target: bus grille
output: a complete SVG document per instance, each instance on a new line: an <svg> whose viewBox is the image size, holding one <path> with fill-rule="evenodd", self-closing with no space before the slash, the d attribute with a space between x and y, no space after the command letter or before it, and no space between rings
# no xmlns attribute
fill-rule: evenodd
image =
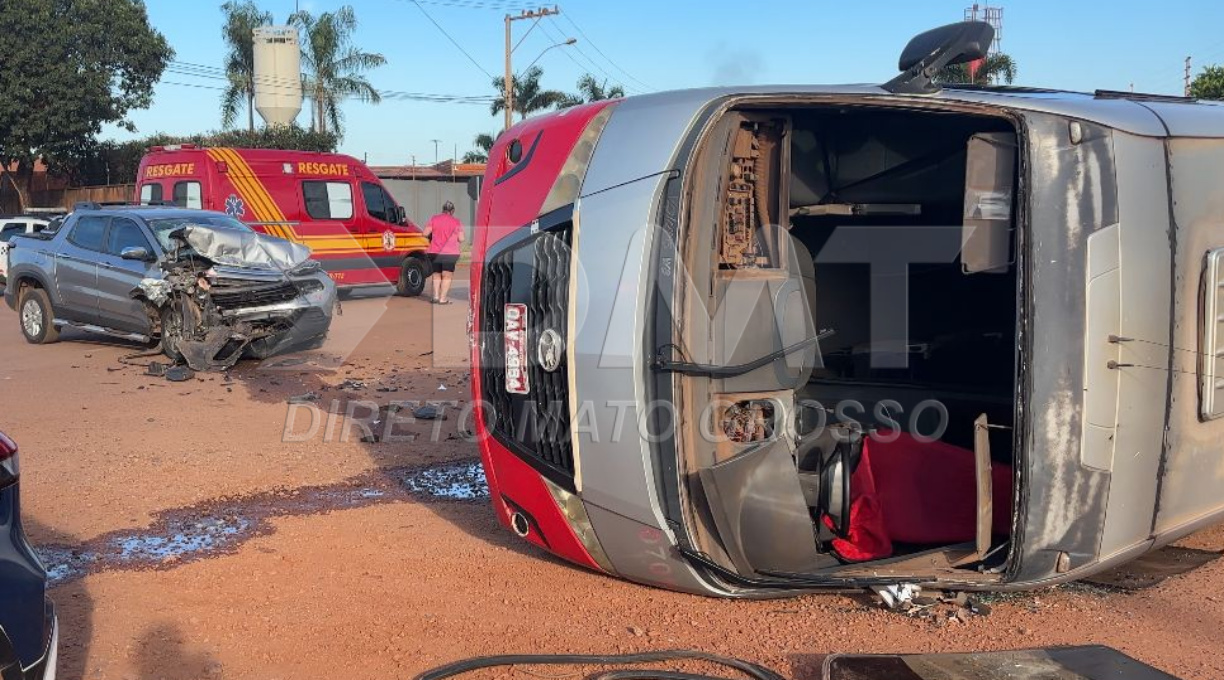
<svg viewBox="0 0 1224 680"><path fill-rule="evenodd" d="M561 336L563 348L567 343L572 226L567 224L559 228L542 232L494 256L484 266L481 291L481 378L487 418L494 436L520 457L554 480L571 486L575 470L571 435L567 353L562 351L559 365L552 371L544 370L537 355L541 334L550 329ZM527 310L526 351L528 394L508 392L504 351L505 310L507 304L524 304Z"/></svg>

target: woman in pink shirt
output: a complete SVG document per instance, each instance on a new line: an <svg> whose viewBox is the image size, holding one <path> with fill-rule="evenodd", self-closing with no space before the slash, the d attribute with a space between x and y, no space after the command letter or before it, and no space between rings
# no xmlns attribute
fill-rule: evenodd
<svg viewBox="0 0 1224 680"><path fill-rule="evenodd" d="M424 235L432 240L426 252L432 261L433 299L434 304L450 304L449 292L454 271L461 252L461 245L464 241L464 233L462 225L453 215L455 208L453 202L447 201L443 204L442 212L431 217L426 224L423 231Z"/></svg>

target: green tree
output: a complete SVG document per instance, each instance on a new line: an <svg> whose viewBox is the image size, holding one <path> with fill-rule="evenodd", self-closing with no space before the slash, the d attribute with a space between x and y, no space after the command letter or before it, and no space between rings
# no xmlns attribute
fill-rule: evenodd
<svg viewBox="0 0 1224 680"><path fill-rule="evenodd" d="M230 127L235 122L241 103L245 100L248 116L248 130L254 131L254 97L255 93L254 72L254 53L253 32L257 27L273 24L273 15L269 12L261 11L252 0L229 0L220 6L227 19L221 32L229 50L224 63L229 85L222 96L222 127Z"/></svg>
<svg viewBox="0 0 1224 680"><path fill-rule="evenodd" d="M485 133L477 134L473 141L476 149L466 153L463 158L463 163L484 163L488 162L490 152L495 143L495 136Z"/></svg>
<svg viewBox="0 0 1224 680"><path fill-rule="evenodd" d="M1001 53L996 53L987 56L974 73L971 75L968 63L951 65L940 70L933 79L939 83L950 84L1009 85L1013 83L1017 74L1018 68L1015 61L1011 56Z"/></svg>
<svg viewBox="0 0 1224 680"><path fill-rule="evenodd" d="M1190 86L1190 95L1196 99L1213 100L1224 100L1224 67L1216 65L1211 65L1206 67L1195 77Z"/></svg>
<svg viewBox="0 0 1224 680"><path fill-rule="evenodd" d="M49 170L55 175L67 177L74 186L135 183L139 163L150 147L177 144L193 144L203 147L224 147L297 150L321 152L334 152L338 145L337 134L330 132L316 132L291 125L263 127L257 130L225 130L178 136L157 133L141 139L122 142L108 141L94 143L70 155L55 155L46 158Z"/></svg>
<svg viewBox="0 0 1224 680"><path fill-rule="evenodd" d="M567 95L566 106L574 106L609 99L625 97L625 90L621 85L607 86L607 81L600 82L593 75L588 73L581 78L577 84L578 94Z"/></svg>
<svg viewBox="0 0 1224 680"><path fill-rule="evenodd" d="M154 86L174 54L165 38L150 26L144 4L138 0L22 0L18 2L0 2L0 36L5 37L0 55L0 182L11 162L18 162L18 175L25 175L24 190L12 177L8 177L25 203L36 156L71 152L89 146L105 123L134 131L127 113L151 105Z"/></svg>
<svg viewBox="0 0 1224 680"><path fill-rule="evenodd" d="M535 112L567 105L568 96L560 91L543 89L540 82L543 72L539 66L534 66L513 78L513 109L523 119ZM493 86L500 94L491 105L491 115L497 115L505 110L505 77L495 77L492 82Z"/></svg>
<svg viewBox="0 0 1224 680"><path fill-rule="evenodd" d="M351 6L344 6L334 12L324 12L316 17L304 10L296 12L290 17L290 23L302 29L302 47L303 85L304 93L312 102L312 129L326 133L329 127L338 134L342 134L342 116L339 103L348 96L374 104L381 102L381 95L361 73L386 64L383 54L362 51L351 43L357 25L355 13Z"/></svg>

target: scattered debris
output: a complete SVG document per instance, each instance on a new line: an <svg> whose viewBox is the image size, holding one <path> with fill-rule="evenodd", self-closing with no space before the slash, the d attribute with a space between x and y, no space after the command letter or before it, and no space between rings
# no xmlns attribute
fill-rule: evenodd
<svg viewBox="0 0 1224 680"><path fill-rule="evenodd" d="M366 384L364 381L353 379L347 379L337 386L337 388L343 390L358 390L366 388Z"/></svg>
<svg viewBox="0 0 1224 680"><path fill-rule="evenodd" d="M440 384L437 390L438 391L445 391L449 388L443 383L441 384Z"/></svg>
<svg viewBox="0 0 1224 680"><path fill-rule="evenodd" d="M165 375L167 366L161 362L153 361L146 366L145 375L156 377L162 377Z"/></svg>
<svg viewBox="0 0 1224 680"><path fill-rule="evenodd" d="M341 508L355 508L391 502L440 500L449 501L478 500L488 498L488 487L479 461L464 460L420 468L378 469L336 484L264 492L244 497L233 497L161 513L153 526L113 531L77 545L38 544L36 551L47 568L49 583L60 585L94 573L111 569L172 568L191 561L234 551L251 537L276 531L269 518L315 514Z"/></svg>
<svg viewBox="0 0 1224 680"><path fill-rule="evenodd" d="M164 374L165 378L171 382L184 382L190 380L195 377L195 373L187 366L177 365L165 369Z"/></svg>
<svg viewBox="0 0 1224 680"><path fill-rule="evenodd" d="M312 391L303 394L292 396L287 400L288 403L293 404L302 404L320 401L320 395L317 393Z"/></svg>
<svg viewBox="0 0 1224 680"><path fill-rule="evenodd" d="M871 588L880 598L884 605L890 609L895 609L899 607L904 608L911 604L914 597L921 593L921 587L911 584L895 584L884 586L875 586Z"/></svg>
<svg viewBox="0 0 1224 680"><path fill-rule="evenodd" d="M416 419L427 420L446 419L442 409L435 405L427 404L414 409L413 414Z"/></svg>

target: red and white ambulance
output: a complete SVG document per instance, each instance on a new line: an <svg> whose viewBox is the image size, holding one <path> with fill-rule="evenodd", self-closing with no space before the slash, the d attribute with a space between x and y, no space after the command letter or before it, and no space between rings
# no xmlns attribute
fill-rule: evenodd
<svg viewBox="0 0 1224 680"><path fill-rule="evenodd" d="M263 233L307 245L331 277L342 287L394 284L401 295L417 296L423 289L430 270L424 254L428 241L365 164L347 155L267 149L205 148L187 144L150 148L138 170L136 201L147 204L167 203L189 208L223 211Z"/></svg>

